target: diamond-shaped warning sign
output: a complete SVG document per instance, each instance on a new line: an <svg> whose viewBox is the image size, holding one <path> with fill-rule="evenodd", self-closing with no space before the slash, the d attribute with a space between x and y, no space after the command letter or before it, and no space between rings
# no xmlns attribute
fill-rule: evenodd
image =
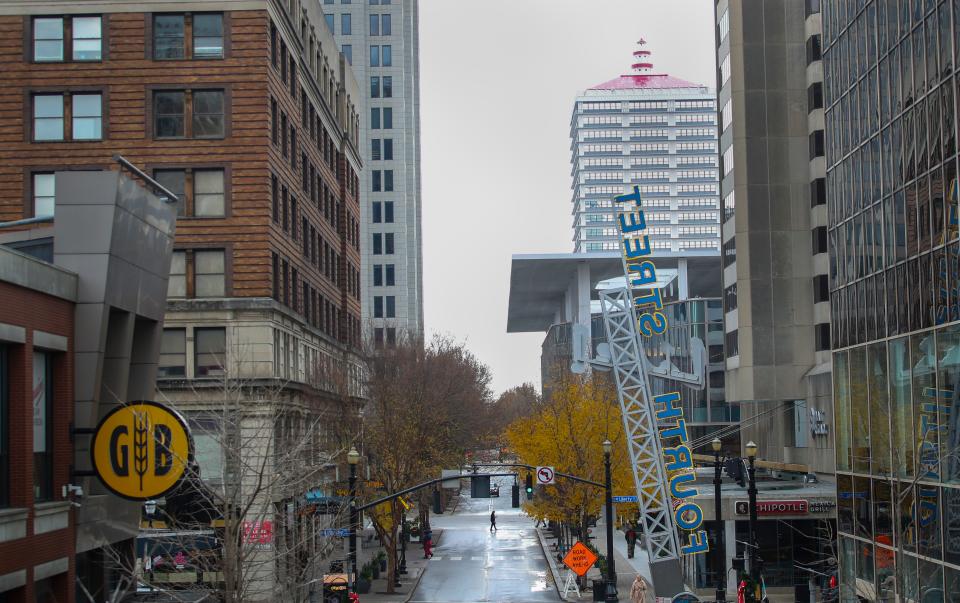
<svg viewBox="0 0 960 603"><path fill-rule="evenodd" d="M598 556L582 543L578 541L574 545L563 559L563 563L575 573L579 576L585 575L592 566L596 563Z"/></svg>

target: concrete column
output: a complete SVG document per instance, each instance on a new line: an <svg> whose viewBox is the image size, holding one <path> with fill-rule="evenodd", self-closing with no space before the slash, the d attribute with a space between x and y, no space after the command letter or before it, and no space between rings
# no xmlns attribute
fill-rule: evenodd
<svg viewBox="0 0 960 603"><path fill-rule="evenodd" d="M736 555L736 520L724 520L725 535L724 533L727 570L727 600L736 601L737 585L737 577L735 572L730 571L729 565L731 561Z"/></svg>
<svg viewBox="0 0 960 603"><path fill-rule="evenodd" d="M591 334L585 341L584 358L588 359L592 357L591 350L590 339L593 335L590 331L591 322L590 305L591 298L590 283L591 283L589 266L585 261L577 265L576 285L577 303L577 312L574 319L576 323L582 325L586 328L586 332Z"/></svg>
<svg viewBox="0 0 960 603"><path fill-rule="evenodd" d="M680 300L684 300L689 298L688 267L688 259L678 259L678 295Z"/></svg>

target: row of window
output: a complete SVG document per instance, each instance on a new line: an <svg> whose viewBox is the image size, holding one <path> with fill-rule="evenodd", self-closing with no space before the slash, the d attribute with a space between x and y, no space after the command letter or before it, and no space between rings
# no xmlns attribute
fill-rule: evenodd
<svg viewBox="0 0 960 603"><path fill-rule="evenodd" d="M388 287L395 286L396 282L395 277L395 264L373 264L373 286L377 287L386 286Z"/></svg>
<svg viewBox="0 0 960 603"><path fill-rule="evenodd" d="M369 48L369 63L370 67L392 67L392 45L371 45Z"/></svg>
<svg viewBox="0 0 960 603"><path fill-rule="evenodd" d="M191 331L193 339L193 356L192 361L194 377L198 378L222 376L225 372L226 352L226 330L222 327L193 327ZM162 333L161 346L158 362L158 378L183 378L187 376L187 328L165 328Z"/></svg>
<svg viewBox="0 0 960 603"><path fill-rule="evenodd" d="M393 87L392 76L370 76L370 98L393 98Z"/></svg>
<svg viewBox="0 0 960 603"><path fill-rule="evenodd" d="M394 201L376 201L372 203L372 214L371 218L373 223L394 223Z"/></svg>
<svg viewBox="0 0 960 603"><path fill-rule="evenodd" d="M395 233L372 233L372 240L373 243L372 248L373 255L393 255L395 252Z"/></svg>
<svg viewBox="0 0 960 603"><path fill-rule="evenodd" d="M391 295L389 296L374 296L373 301L374 309L373 314L374 318L396 318L396 297Z"/></svg>
<svg viewBox="0 0 960 603"><path fill-rule="evenodd" d="M378 106L371 109L370 129L393 129L393 109L389 107L379 108Z"/></svg>
<svg viewBox="0 0 960 603"><path fill-rule="evenodd" d="M348 339L354 344L359 343L359 320L348 312L344 312L335 301L330 300L314 285L306 278L302 276L296 266L286 258L273 252L272 257L272 295L275 300L303 316L309 324L331 337L338 339L341 327L345 325ZM359 296L359 271L349 261L345 268L350 286L350 293Z"/></svg>
<svg viewBox="0 0 960 603"><path fill-rule="evenodd" d="M391 170L371 170L372 182L372 192L394 192L394 170L390 169Z"/></svg>
<svg viewBox="0 0 960 603"><path fill-rule="evenodd" d="M388 13L386 14L369 14L368 36L388 36L392 35L392 15ZM352 14L343 12L340 16L340 28L339 35L352 35ZM326 21L331 33L336 34L335 25L335 14L325 14Z"/></svg>

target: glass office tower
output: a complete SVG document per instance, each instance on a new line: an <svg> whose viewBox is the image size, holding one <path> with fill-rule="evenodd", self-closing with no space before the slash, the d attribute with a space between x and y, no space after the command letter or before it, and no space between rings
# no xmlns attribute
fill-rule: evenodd
<svg viewBox="0 0 960 603"><path fill-rule="evenodd" d="M957 138L957 100L960 84L956 71L960 2L928 0L824 1L823 26L828 217L831 254L831 301L839 519L840 601L956 601L960 590L960 307L960 246L958 239Z"/></svg>

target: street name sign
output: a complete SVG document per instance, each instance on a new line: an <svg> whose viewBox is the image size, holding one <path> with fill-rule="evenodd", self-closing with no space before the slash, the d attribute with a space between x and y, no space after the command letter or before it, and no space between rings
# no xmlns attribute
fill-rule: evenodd
<svg viewBox="0 0 960 603"><path fill-rule="evenodd" d="M555 483L555 472L553 467L547 466L538 466L536 469L536 476L538 485L550 485Z"/></svg>
<svg viewBox="0 0 960 603"><path fill-rule="evenodd" d="M575 573L579 576L584 576L592 566L596 563L598 556L582 543L578 541L570 550L563 559L563 563Z"/></svg>
<svg viewBox="0 0 960 603"><path fill-rule="evenodd" d="M639 498L635 495L626 495L624 496L612 496L612 503L637 503Z"/></svg>

